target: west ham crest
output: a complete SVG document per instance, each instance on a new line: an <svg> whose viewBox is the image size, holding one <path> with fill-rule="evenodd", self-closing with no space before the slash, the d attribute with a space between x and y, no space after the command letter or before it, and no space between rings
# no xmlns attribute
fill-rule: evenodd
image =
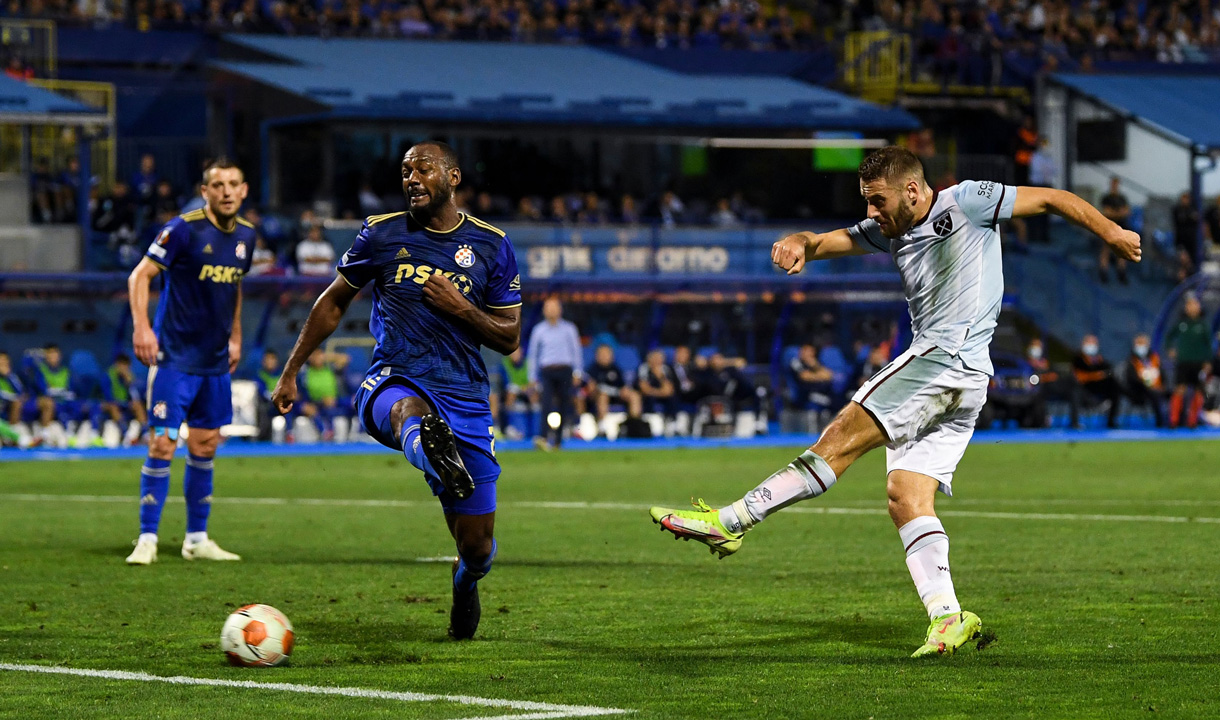
<svg viewBox="0 0 1220 720"><path fill-rule="evenodd" d="M947 211L933 221L933 229L937 236L948 236L953 230L953 223L951 211Z"/></svg>
<svg viewBox="0 0 1220 720"><path fill-rule="evenodd" d="M475 263L475 255L472 249L469 245L462 245L457 250L454 257L457 264L463 268L469 268Z"/></svg>

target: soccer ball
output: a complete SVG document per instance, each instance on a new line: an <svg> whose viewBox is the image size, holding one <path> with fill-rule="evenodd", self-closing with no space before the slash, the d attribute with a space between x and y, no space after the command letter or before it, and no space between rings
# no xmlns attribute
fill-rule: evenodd
<svg viewBox="0 0 1220 720"><path fill-rule="evenodd" d="M220 641L221 647L232 665L251 667L269 667L285 663L291 654L295 639L292 625L285 615L273 607L262 604L253 604L241 607L229 616L222 629Z"/></svg>

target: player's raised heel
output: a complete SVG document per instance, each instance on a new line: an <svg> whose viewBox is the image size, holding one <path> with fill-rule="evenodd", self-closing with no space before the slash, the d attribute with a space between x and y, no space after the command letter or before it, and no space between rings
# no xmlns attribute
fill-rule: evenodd
<svg viewBox="0 0 1220 720"><path fill-rule="evenodd" d="M732 533L719 521L719 511L708 506L703 500L692 501L696 511L682 511L660 507L651 507L650 512L653 521L673 534L675 539L696 540L709 546L711 552L721 559L736 552L740 548L744 533Z"/></svg>
<svg viewBox="0 0 1220 720"><path fill-rule="evenodd" d="M478 593L477 583L469 592L458 591L457 586L453 586L450 625L448 631L449 636L456 640L464 640L473 638L479 624L481 616L481 606ZM452 575L456 577L459 561L455 560L453 564Z"/></svg>
<svg viewBox="0 0 1220 720"><path fill-rule="evenodd" d="M461 458L452 432L445 420L438 415L430 413L421 418L420 433L421 444L425 454L446 490L460 500L470 497L474 490L474 483Z"/></svg>
<svg viewBox="0 0 1220 720"><path fill-rule="evenodd" d="M913 653L911 657L950 655L968 642L981 637L982 625L980 617L970 611L961 611L938 617L931 622L925 643Z"/></svg>

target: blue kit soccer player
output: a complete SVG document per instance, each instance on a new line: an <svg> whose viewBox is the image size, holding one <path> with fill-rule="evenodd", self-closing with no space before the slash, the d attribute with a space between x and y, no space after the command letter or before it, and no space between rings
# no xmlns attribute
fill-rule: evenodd
<svg viewBox="0 0 1220 720"><path fill-rule="evenodd" d="M341 318L362 287L373 284L370 330L376 341L371 367L353 399L367 432L381 443L404 454L409 462L421 471L441 504L459 556L454 568L449 634L457 640L473 637L481 615L476 582L489 572L497 550L493 534L496 503L496 482L501 472L494 451L494 421L490 410L488 374L480 355L480 344L507 355L518 347L520 335L520 281L514 249L503 231L458 211L453 193L462 179L455 152L444 143L426 142L410 148L402 160L402 183L409 211L369 217L338 267L338 276L316 301L273 393L273 402L281 413L289 412L298 397L296 378L307 358L337 327Z"/></svg>
<svg viewBox="0 0 1220 720"><path fill-rule="evenodd" d="M200 193L206 206L173 219L163 228L127 281L134 327L133 344L136 356L150 368L148 397L149 453L141 472L140 535L126 563L145 566L157 560L157 530L169 487L170 467L183 421L188 429L184 490L187 506L187 530L182 550L184 559L240 560L240 556L223 550L206 534L213 489L213 460L219 440L219 428L232 422L230 375L241 357L241 279L250 268L256 237L255 227L237 215L248 190L242 171L227 160L216 160L205 169ZM149 288L152 278L164 272L164 285L153 324L148 317Z"/></svg>

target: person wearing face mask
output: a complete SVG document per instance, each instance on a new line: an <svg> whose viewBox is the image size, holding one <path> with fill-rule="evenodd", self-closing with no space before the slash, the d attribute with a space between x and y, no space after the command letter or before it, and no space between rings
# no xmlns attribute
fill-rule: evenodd
<svg viewBox="0 0 1220 720"><path fill-rule="evenodd" d="M1080 352L1071 360L1076 383L1071 405L1071 425L1079 428L1079 410L1088 396L1099 402L1106 401L1110 403L1107 420L1107 428L1114 429L1118 427L1118 415L1122 390L1114 377L1112 365L1101 356L1097 336L1087 334L1083 339Z"/></svg>
<svg viewBox="0 0 1220 720"><path fill-rule="evenodd" d="M1151 349L1149 335L1141 334L1134 337L1131 354L1128 359L1126 372L1127 394L1133 404L1149 406L1153 410L1156 427L1163 427L1165 419L1162 405L1164 398L1164 385L1160 355Z"/></svg>

